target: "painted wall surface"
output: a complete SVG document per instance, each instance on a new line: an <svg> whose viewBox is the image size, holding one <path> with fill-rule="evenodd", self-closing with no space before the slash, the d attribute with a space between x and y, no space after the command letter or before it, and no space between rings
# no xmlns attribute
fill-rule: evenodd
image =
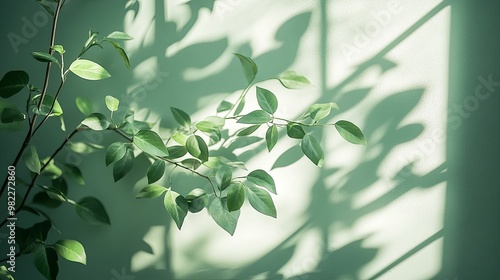
<svg viewBox="0 0 500 280"><path fill-rule="evenodd" d="M291 69L307 76L313 85L301 90L284 90L275 79L259 84L274 91L280 103L276 114L288 118L296 118L313 103L337 102L340 108L328 122L347 119L361 127L369 141L366 147L345 143L332 127L315 132L325 151L325 165L320 170L302 155L296 141L283 137L272 152L268 154L264 143L236 142L229 145L251 171L258 168L270 171L276 181L278 196L273 196L278 213L277 220L258 214L247 203L243 206L237 229L232 237L217 226L206 211L188 215L180 232L172 223L161 200L138 200L133 197L146 183L147 158L139 157L132 171L121 181L114 183L111 168L105 166L103 151L81 157L66 149L59 157L60 161L79 165L87 183L82 186L71 180L69 195L75 200L92 194L103 202L111 219L111 226L90 226L80 219L69 204L48 211L63 234L51 233L49 240L68 238L81 241L86 248L88 263L84 266L60 260L60 279L110 279L114 280L165 279L440 279L497 279L500 274L498 263L500 227L498 198L499 136L500 39L498 34L500 5L497 1L309 0L192 0L84 1L68 0L62 12L56 43L65 45L67 59L78 55L90 29L104 35L121 29L136 38L124 44L133 66L129 72L112 48L91 50L86 57L102 64L113 76L109 79L89 83L71 75L60 98L67 130L76 126L84 116L77 110L74 100L78 95L93 99L97 111L105 112L104 96L109 94L120 98L122 108L130 107L147 121L162 119L157 128L165 135L176 127L169 108L180 107L198 120L213 113L222 99L235 101L246 84L234 52L253 57L259 67L258 80L264 80ZM51 26L50 17L33 1L21 4L10 0L0 11L0 74L18 68L29 72L32 83L41 86L45 66L31 58L31 51L46 51ZM36 139L40 157L45 157L66 138L58 120L50 120ZM13 133L1 132L1 168L6 170L22 141L25 130ZM172 179L175 189L183 195L206 182L180 171ZM18 258L16 279L43 279L32 268L32 255ZM87 141L106 146L121 139L113 134L92 132L79 135L75 141ZM255 97L250 95L246 110L257 107ZM18 223L28 225L34 219L26 214ZM9 101L22 105L26 97L20 95ZM2 234L2 256L6 239ZM18 166L20 176L27 172ZM52 83L49 92L57 89Z"/></svg>

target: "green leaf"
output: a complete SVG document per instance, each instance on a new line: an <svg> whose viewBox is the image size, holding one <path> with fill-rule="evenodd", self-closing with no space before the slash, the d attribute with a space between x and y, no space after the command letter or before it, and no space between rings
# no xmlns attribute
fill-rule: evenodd
<svg viewBox="0 0 500 280"><path fill-rule="evenodd" d="M179 230L181 228L184 220L187 215L189 206L187 201L184 197L177 193L171 190L168 190L164 198L164 204L167 211L176 224Z"/></svg>
<svg viewBox="0 0 500 280"><path fill-rule="evenodd" d="M258 129L261 125L259 124L257 125L253 125L243 129L236 133L237 136L246 136L250 135Z"/></svg>
<svg viewBox="0 0 500 280"><path fill-rule="evenodd" d="M113 177L115 182L116 182L122 178L132 169L134 160L134 155L131 149L128 149L124 157L114 163L113 168Z"/></svg>
<svg viewBox="0 0 500 280"><path fill-rule="evenodd" d="M106 211L104 207L100 201L96 198L92 197L85 197L75 204L75 209L78 215L84 220L90 224L94 225L98 225L103 224L110 225L110 221Z"/></svg>
<svg viewBox="0 0 500 280"><path fill-rule="evenodd" d="M105 102L108 109L112 112L117 111L118 109L119 104L119 100L113 96L107 95L105 98Z"/></svg>
<svg viewBox="0 0 500 280"><path fill-rule="evenodd" d="M330 114L331 110L331 106L329 103L325 103L323 104L313 104L308 110L309 115L310 113L310 118L314 120L316 122L326 117Z"/></svg>
<svg viewBox="0 0 500 280"><path fill-rule="evenodd" d="M347 141L354 144L366 145L366 139L364 135L360 129L355 125L349 121L341 120L337 122L336 121L335 126L340 135Z"/></svg>
<svg viewBox="0 0 500 280"><path fill-rule="evenodd" d="M153 183L157 181L164 175L166 166L165 162L162 160L156 160L148 169L147 173L148 183L149 184Z"/></svg>
<svg viewBox="0 0 500 280"><path fill-rule="evenodd" d="M278 140L278 130L276 126L277 125L273 125L269 127L266 133L266 141L267 147L269 152L273 149L276 144Z"/></svg>
<svg viewBox="0 0 500 280"><path fill-rule="evenodd" d="M1 113L1 122L4 123L9 123L18 122L22 121L26 119L26 116L20 111L15 107L6 107L8 108L4 108Z"/></svg>
<svg viewBox="0 0 500 280"><path fill-rule="evenodd" d="M91 145L87 143L83 142L68 142L68 144L67 145L70 150L76 153L83 154L89 154L95 152L99 150L99 148Z"/></svg>
<svg viewBox="0 0 500 280"><path fill-rule="evenodd" d="M108 148L106 152L105 161L106 166L108 166L113 163L123 158L125 155L127 151L127 146L122 142L116 142L111 144Z"/></svg>
<svg viewBox="0 0 500 280"><path fill-rule="evenodd" d="M91 129L94 130L98 131L105 130L109 127L111 123L108 120L103 114L99 113L92 113L80 123L84 125L85 125Z"/></svg>
<svg viewBox="0 0 500 280"><path fill-rule="evenodd" d="M249 83L254 79L258 71L258 68L255 62L250 58L240 54L236 53L233 54L239 59L239 60L243 69L244 74L246 78Z"/></svg>
<svg viewBox="0 0 500 280"><path fill-rule="evenodd" d="M185 112L179 109L174 107L170 107L172 113L176 121L182 126L189 128L191 125L191 120L189 115Z"/></svg>
<svg viewBox="0 0 500 280"><path fill-rule="evenodd" d="M240 210L230 212L228 209L227 202L226 198L215 197L211 203L208 209L209 213L216 223L223 229L231 235L233 235L235 231L240 213Z"/></svg>
<svg viewBox="0 0 500 280"><path fill-rule="evenodd" d="M280 75L278 79L280 79L279 80L283 86L289 89L298 89L303 88L309 85L310 85L310 81L305 77L297 74L295 71L286 71Z"/></svg>
<svg viewBox="0 0 500 280"><path fill-rule="evenodd" d="M43 0L37 0L37 1L46 11L49 15L54 16L54 13L51 7L45 3L44 4Z"/></svg>
<svg viewBox="0 0 500 280"><path fill-rule="evenodd" d="M126 40L130 40L134 38L123 32L118 31L114 31L105 37L105 39L113 40L117 40L121 41Z"/></svg>
<svg viewBox="0 0 500 280"><path fill-rule="evenodd" d="M193 156L199 159L203 162L207 161L209 156L209 152L207 144L205 142L200 136L196 135L191 135L186 141L186 148L189 153Z"/></svg>
<svg viewBox="0 0 500 280"><path fill-rule="evenodd" d="M42 52L32 52L32 56L37 60L41 62L45 62L47 63L52 62L57 63L59 64L58 60L53 56L50 54Z"/></svg>
<svg viewBox="0 0 500 280"><path fill-rule="evenodd" d="M6 267L4 266L0 266L0 280L14 280L14 279L10 274Z"/></svg>
<svg viewBox="0 0 500 280"><path fill-rule="evenodd" d="M230 185L227 190L227 202L228 210L231 211L235 211L239 210L242 206L244 202L245 198L245 190L244 186L241 182L237 182Z"/></svg>
<svg viewBox="0 0 500 280"><path fill-rule="evenodd" d="M189 211L192 213L197 213L207 206L209 200L207 199L209 198L206 192L202 189L197 188L197 189L192 190L186 197L189 207Z"/></svg>
<svg viewBox="0 0 500 280"><path fill-rule="evenodd" d="M260 169L250 172L247 176L247 180L252 183L259 186L263 187L270 191L271 193L276 194L276 189L274 179L265 171Z"/></svg>
<svg viewBox="0 0 500 280"><path fill-rule="evenodd" d="M26 165L30 171L40 174L41 165L38 154L36 149L34 145L29 145L25 153L22 157L23 160Z"/></svg>
<svg viewBox="0 0 500 280"><path fill-rule="evenodd" d="M245 102L245 98L243 98L238 104L235 110L233 115L235 116L240 114L243 110L245 106L246 100Z"/></svg>
<svg viewBox="0 0 500 280"><path fill-rule="evenodd" d="M49 116L59 116L63 114L63 111L58 101L56 99L55 104L54 101L54 97L47 95L44 98L40 111L39 112L37 108L40 101L40 99L41 95L39 94L35 96L34 96L30 102L30 106L36 107L32 111L36 114L46 115L49 114L50 109L52 105L54 102L54 107L53 105L52 111Z"/></svg>
<svg viewBox="0 0 500 280"><path fill-rule="evenodd" d="M81 185L84 185L85 183L85 182L80 169L75 165L71 164L67 163L69 164L65 164L64 173L66 175L73 178L74 179Z"/></svg>
<svg viewBox="0 0 500 280"><path fill-rule="evenodd" d="M187 158L189 159L182 160L181 163L185 166L191 169L195 170L201 166L202 162L199 161L199 160L192 158Z"/></svg>
<svg viewBox="0 0 500 280"><path fill-rule="evenodd" d="M86 255L85 250L83 246L80 242L73 240L58 240L54 245L55 249L60 256L69 261L80 263L86 265Z"/></svg>
<svg viewBox="0 0 500 280"><path fill-rule="evenodd" d="M259 106L265 111L271 114L273 114L277 111L278 101L275 95L270 91L266 89L258 87L256 87L257 98Z"/></svg>
<svg viewBox="0 0 500 280"><path fill-rule="evenodd" d="M183 157L187 152L186 148L184 146L180 146L176 145L175 146L171 146L167 147L168 153L169 154L168 157L170 159L175 159Z"/></svg>
<svg viewBox="0 0 500 280"><path fill-rule="evenodd" d="M270 114L265 111L261 110L255 110L240 118L237 122L237 123L248 124L261 124L269 122L271 118Z"/></svg>
<svg viewBox="0 0 500 280"><path fill-rule="evenodd" d="M254 209L263 214L275 218L277 217L277 214L273 200L268 192L260 188L256 187L252 185L248 185L246 189L246 195L250 204Z"/></svg>
<svg viewBox="0 0 500 280"><path fill-rule="evenodd" d="M186 200L188 204L188 208L189 212L193 213L197 213L204 209L207 205L209 200L209 197L205 191L205 190L199 188L195 188L197 189L193 189L186 197Z"/></svg>
<svg viewBox="0 0 500 280"><path fill-rule="evenodd" d="M62 55L63 53L64 55L65 51L62 45L55 45L51 47L51 49Z"/></svg>
<svg viewBox="0 0 500 280"><path fill-rule="evenodd" d="M144 152L154 156L158 156L160 157L164 156L168 156L168 151L161 138L156 132L148 130L141 130L136 133L133 139L133 143L140 149Z"/></svg>
<svg viewBox="0 0 500 280"><path fill-rule="evenodd" d="M94 111L93 104L91 100L89 98L85 97L76 97L75 101L78 109L81 112L86 116L87 116L93 113Z"/></svg>
<svg viewBox="0 0 500 280"><path fill-rule="evenodd" d="M59 270L58 264L57 263L58 259L57 254L55 249L50 247L46 247L42 244L38 244L34 252L35 257L34 258L34 264L37 269L46 279L51 280L56 280Z"/></svg>
<svg viewBox="0 0 500 280"><path fill-rule="evenodd" d="M61 176L62 175L62 171L55 163L53 158L47 165L43 171L42 172L43 175L46 175L52 179L55 179ZM46 158L41 161L44 165L47 162L48 158Z"/></svg>
<svg viewBox="0 0 500 280"><path fill-rule="evenodd" d="M119 54L124 62L128 70L129 68L130 70L130 61L128 56L124 49L117 43L112 41L108 41L115 49Z"/></svg>
<svg viewBox="0 0 500 280"><path fill-rule="evenodd" d="M178 143L179 144L185 146L187 140L189 136L183 133L178 131L172 135L172 139Z"/></svg>
<svg viewBox="0 0 500 280"><path fill-rule="evenodd" d="M293 123L288 123L287 126L287 135L291 138L297 139L301 139L305 136L305 132L301 125Z"/></svg>
<svg viewBox="0 0 500 280"><path fill-rule="evenodd" d="M91 80L99 80L111 77L111 76L103 67L96 63L92 61L84 59L77 59L70 65L69 70L78 76L84 79Z"/></svg>
<svg viewBox="0 0 500 280"><path fill-rule="evenodd" d="M162 195L163 193L167 191L167 189L161 185L151 184L142 189L136 196L136 198L156 198Z"/></svg>
<svg viewBox="0 0 500 280"><path fill-rule="evenodd" d="M232 177L232 170L226 165L224 165L217 169L215 176L215 180L219 186L221 191L226 189L229 185L231 183Z"/></svg>
<svg viewBox="0 0 500 280"><path fill-rule="evenodd" d="M4 98L8 98L12 96L20 91L29 84L29 78L28 74L24 71L10 71L5 74L0 81L0 97Z"/></svg>
<svg viewBox="0 0 500 280"><path fill-rule="evenodd" d="M217 113L219 113L227 111L231 109L233 105L233 104L229 102L224 100L225 101L223 101L218 105L217 109Z"/></svg>
<svg viewBox="0 0 500 280"><path fill-rule="evenodd" d="M322 167L324 162L324 154L320 144L313 136L309 135L305 135L302 140L301 145L302 150L305 155L316 165L319 167Z"/></svg>

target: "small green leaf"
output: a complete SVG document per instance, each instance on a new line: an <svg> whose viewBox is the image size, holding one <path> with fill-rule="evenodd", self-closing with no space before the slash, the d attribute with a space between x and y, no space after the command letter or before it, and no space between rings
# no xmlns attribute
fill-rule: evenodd
<svg viewBox="0 0 500 280"><path fill-rule="evenodd" d="M149 184L153 183L157 181L164 175L166 166L165 162L162 160L156 160L148 169L147 173L148 183Z"/></svg>
<svg viewBox="0 0 500 280"><path fill-rule="evenodd" d="M270 91L266 89L258 87L256 87L257 98L259 106L265 111L271 114L273 114L277 111L278 101L275 95Z"/></svg>
<svg viewBox="0 0 500 280"><path fill-rule="evenodd" d="M59 270L58 264L57 263L58 259L57 254L55 249L50 247L46 247L41 244L37 244L34 253L35 257L34 258L34 264L38 271L48 280L56 280Z"/></svg>
<svg viewBox="0 0 500 280"><path fill-rule="evenodd" d="M32 52L32 56L37 60L41 62L45 62L48 63L50 62L59 63L57 59L53 56L50 54L42 52Z"/></svg>
<svg viewBox="0 0 500 280"><path fill-rule="evenodd" d="M313 104L308 110L309 115L310 113L310 118L314 120L316 122L326 117L330 114L331 110L331 106L329 103L325 103L323 104Z"/></svg>
<svg viewBox="0 0 500 280"><path fill-rule="evenodd" d="M151 184L142 189L136 196L136 198L156 198L162 195L163 193L167 191L167 188L164 187L159 185L153 184Z"/></svg>
<svg viewBox="0 0 500 280"><path fill-rule="evenodd" d="M269 127L266 133L266 141L267 147L269 152L273 149L276 144L278 140L278 130L276 126L277 125L273 125Z"/></svg>
<svg viewBox="0 0 500 280"><path fill-rule="evenodd" d="M60 256L69 261L80 263L86 265L86 255L85 250L83 246L80 242L73 240L58 240L54 245L55 249Z"/></svg>
<svg viewBox="0 0 500 280"><path fill-rule="evenodd" d="M133 143L140 149L144 152L156 156L164 157L162 156L168 156L168 151L161 138L156 132L148 130L141 130L136 133L133 139Z"/></svg>
<svg viewBox="0 0 500 280"><path fill-rule="evenodd" d="M96 63L92 61L84 59L77 59L70 65L69 70L78 76L84 79L91 80L99 80L111 77L111 76L103 67Z"/></svg>
<svg viewBox="0 0 500 280"><path fill-rule="evenodd" d="M111 123L108 120L103 114L99 113L92 113L80 123L84 125L85 125L91 129L94 130L98 131L105 130L109 127Z"/></svg>
<svg viewBox="0 0 500 280"><path fill-rule="evenodd" d="M53 158L47 165L43 171L42 170L42 174L47 176L51 178L51 179L55 179L61 176L62 175L62 171L55 163ZM46 158L41 161L44 165L47 162L48 158Z"/></svg>
<svg viewBox="0 0 500 280"><path fill-rule="evenodd" d="M119 54L124 62L128 70L129 68L130 70L130 61L128 56L124 49L117 43L112 41L108 41L115 49Z"/></svg>
<svg viewBox="0 0 500 280"><path fill-rule="evenodd" d="M255 62L250 58L240 54L236 53L233 54L239 59L239 60L243 69L244 74L246 78L249 83L254 79L258 71L258 68Z"/></svg>
<svg viewBox="0 0 500 280"><path fill-rule="evenodd" d="M69 164L65 164L64 173L66 175L76 180L80 185L84 185L85 183L85 182L80 169L75 165L71 164L67 163Z"/></svg>
<svg viewBox="0 0 500 280"><path fill-rule="evenodd" d="M209 152L207 144L205 142L200 136L196 135L191 135L186 141L186 148L189 153L193 156L199 159L203 162L207 161L209 156Z"/></svg>
<svg viewBox="0 0 500 280"><path fill-rule="evenodd" d="M52 49L58 53L62 55L63 53L64 55L65 51L62 45L55 45L50 48Z"/></svg>
<svg viewBox="0 0 500 280"><path fill-rule="evenodd" d="M8 270L5 266L0 266L0 280L14 280L14 279L10 274Z"/></svg>
<svg viewBox="0 0 500 280"><path fill-rule="evenodd" d="M301 145L302 150L305 155L316 165L319 167L322 167L324 162L324 154L319 142L312 136L310 135L305 135L302 140Z"/></svg>
<svg viewBox="0 0 500 280"><path fill-rule="evenodd" d="M29 84L29 78L28 74L24 71L10 71L5 74L0 81L0 97L4 98L8 98L12 96L20 91Z"/></svg>
<svg viewBox="0 0 500 280"><path fill-rule="evenodd" d="M98 145L97 147L84 142L68 142L67 146L68 146L70 150L76 153L83 154L89 154L95 152L99 150L99 149Z"/></svg>
<svg viewBox="0 0 500 280"><path fill-rule="evenodd" d="M243 110L245 106L246 100L245 102L245 98L243 98L238 104L235 110L233 115L235 116L240 114Z"/></svg>
<svg viewBox="0 0 500 280"><path fill-rule="evenodd" d="M125 155L127 151L127 146L122 142L116 142L111 144L108 148L106 152L105 161L106 166L108 166L113 163L123 158Z"/></svg>
<svg viewBox="0 0 500 280"><path fill-rule="evenodd" d="M176 224L179 230L181 228L184 220L188 213L188 208L189 208L187 200L179 194L171 190L168 190L164 198L164 204L167 211Z"/></svg>
<svg viewBox="0 0 500 280"><path fill-rule="evenodd" d="M257 125L253 125L243 129L236 133L237 136L246 136L250 135L258 129L261 125L259 124Z"/></svg>
<svg viewBox="0 0 500 280"><path fill-rule="evenodd" d="M335 123L335 126L340 135L347 141L354 144L366 145L366 139L364 135L360 129L355 125L348 121L342 120Z"/></svg>
<svg viewBox="0 0 500 280"><path fill-rule="evenodd" d="M248 185L246 189L246 195L252 207L259 212L265 215L275 218L277 217L277 212L273 200L268 192L260 188L256 187L252 185Z"/></svg>
<svg viewBox="0 0 500 280"><path fill-rule="evenodd" d="M20 111L15 107L6 107L8 108L4 108L1 113L1 122L4 123L9 123L18 122L22 121L26 119L26 116Z"/></svg>
<svg viewBox="0 0 500 280"><path fill-rule="evenodd" d="M231 235L233 235L235 231L240 213L240 210L230 212L228 209L227 202L226 198L215 197L211 203L208 209L209 213L216 223L223 229Z"/></svg>
<svg viewBox="0 0 500 280"><path fill-rule="evenodd" d="M115 182L116 182L122 178L132 169L134 160L134 154L131 149L128 149L124 157L114 163L113 168L113 177Z"/></svg>
<svg viewBox="0 0 500 280"><path fill-rule="evenodd" d="M123 32L118 31L114 31L105 37L105 39L113 40L117 40L121 41L126 40L130 40L134 38Z"/></svg>
<svg viewBox="0 0 500 280"><path fill-rule="evenodd" d="M37 0L37 1L46 11L49 15L54 16L54 13L51 7L45 3L44 4L43 0Z"/></svg>
<svg viewBox="0 0 500 280"><path fill-rule="evenodd" d="M195 170L201 166L202 162L199 161L199 160L192 158L187 158L189 159L182 160L181 163L185 166L191 169Z"/></svg>
<svg viewBox="0 0 500 280"><path fill-rule="evenodd" d="M208 205L208 196L206 192L202 189L197 188L197 189L192 190L186 197L187 202L188 200L189 207L189 211L193 213L195 213L199 212Z"/></svg>
<svg viewBox="0 0 500 280"><path fill-rule="evenodd" d="M170 159L175 159L183 157L187 152L186 148L184 146L180 146L176 145L175 146L171 146L167 147L168 153L169 154L168 157Z"/></svg>
<svg viewBox="0 0 500 280"><path fill-rule="evenodd" d="M112 112L117 111L118 109L119 104L119 100L113 96L107 95L105 98L105 103L108 109Z"/></svg>
<svg viewBox="0 0 500 280"><path fill-rule="evenodd" d="M239 210L242 206L244 202L245 198L245 190L244 186L241 182L237 182L230 185L227 190L227 202L228 210L231 211L235 211Z"/></svg>
<svg viewBox="0 0 500 280"><path fill-rule="evenodd" d="M179 131L172 135L172 139L178 143L179 144L185 146L187 140L189 136Z"/></svg>
<svg viewBox="0 0 500 280"><path fill-rule="evenodd" d="M100 201L96 198L92 197L85 197L75 204L75 209L78 215L84 220L90 224L95 225L105 224L110 225L110 221L106 211L104 207Z"/></svg>
<svg viewBox="0 0 500 280"><path fill-rule="evenodd" d="M189 128L191 125L191 120L189 115L185 112L177 108L173 107L170 107L171 111L176 121L182 126Z"/></svg>
<svg viewBox="0 0 500 280"><path fill-rule="evenodd" d="M34 107L32 111L36 114L46 115L49 114L50 109L53 103L55 104L54 105L50 114L50 116L59 116L63 114L62 108L57 100L54 102L54 97L47 95L44 98L40 111L39 112L37 108L40 101L40 99L41 95L39 94L34 96L30 102L30 106Z"/></svg>
<svg viewBox="0 0 500 280"><path fill-rule="evenodd" d="M22 157L22 158L24 162L30 171L40 174L41 165L38 154L36 150L35 146L31 145L30 144L26 150L26 152Z"/></svg>
<svg viewBox="0 0 500 280"><path fill-rule="evenodd" d="M303 88L309 85L310 85L310 81L305 77L297 74L295 71L286 71L279 76L279 80L283 86L289 89L298 89Z"/></svg>
<svg viewBox="0 0 500 280"><path fill-rule="evenodd" d="M263 110L255 110L240 118L237 122L237 123L248 124L261 124L269 122L271 118L270 114Z"/></svg>
<svg viewBox="0 0 500 280"><path fill-rule="evenodd" d="M76 97L75 101L78 109L81 112L86 116L87 116L93 113L94 111L93 104L91 100L89 98L85 97Z"/></svg>
<svg viewBox="0 0 500 280"><path fill-rule="evenodd" d="M287 126L287 135L291 138L297 139L301 139L305 136L305 132L301 125L293 123L288 123Z"/></svg>
<svg viewBox="0 0 500 280"><path fill-rule="evenodd" d="M215 180L219 186L221 191L226 189L229 185L231 183L232 177L232 170L226 165L224 165L217 169L215 176Z"/></svg>
<svg viewBox="0 0 500 280"><path fill-rule="evenodd" d="M203 120L199 122L195 125L197 129L203 132L207 133L211 133L215 131L219 131L220 133L220 129L219 126L212 122Z"/></svg>
<svg viewBox="0 0 500 280"><path fill-rule="evenodd" d="M227 101L223 101L218 105L217 109L217 113L219 113L227 111L231 109L233 105L233 104Z"/></svg>
<svg viewBox="0 0 500 280"><path fill-rule="evenodd" d="M254 184L265 188L274 194L277 194L274 179L265 171L260 169L250 172L247 176L247 180Z"/></svg>

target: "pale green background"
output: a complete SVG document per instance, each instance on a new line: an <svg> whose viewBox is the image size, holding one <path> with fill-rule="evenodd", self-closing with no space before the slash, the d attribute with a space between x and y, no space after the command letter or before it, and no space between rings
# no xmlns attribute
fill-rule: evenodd
<svg viewBox="0 0 500 280"><path fill-rule="evenodd" d="M284 137L269 155L262 144L253 145L248 151L236 150L252 169L262 168L271 172L278 185L278 196L274 197L278 211L278 219L261 216L245 204L235 235L231 237L217 226L205 212L188 216L181 232L173 226L160 200L136 200L133 195L145 184L146 160L140 156L131 173L118 183L113 183L111 168L105 168L103 152L87 155L79 161L65 151L58 159L78 164L85 174L86 186L71 184L69 196L76 200L89 194L103 200L111 219L112 227L86 225L67 204L52 213L65 238L77 239L85 245L88 259L87 267L60 260L60 279L372 279L499 279L500 226L498 178L500 165L498 87L494 87L488 96L485 86L480 90L486 97L481 100L474 97L482 78L500 81L500 3L496 1L434 1L218 0L210 13L208 0L194 0L190 6L178 1L141 0L127 12L124 1L70 1L63 9L56 42L65 45L68 61L79 52L90 28L104 34L122 29L136 38L125 46L131 57L132 71L126 71L118 55L110 48L92 50L86 57L101 63L112 75L111 79L89 83L71 75L60 98L68 130L84 117L75 109L75 96L90 96L99 112L105 112L104 96L110 94L120 98L123 106L150 109L140 113L152 121L162 116L162 133L175 126L169 106L182 108L198 120L215 112L215 108L222 99L235 100L245 81L238 63L230 53L237 52L253 57L259 66L259 79L273 77L290 68L309 77L313 85L305 90L290 91L282 89L275 80L261 84L276 93L280 101L279 114L293 119L314 102L338 102L341 109L331 120L347 119L359 124L368 138L368 147L354 146L343 142L333 129L317 132L327 153L324 169L316 168L292 146L297 143ZM16 69L27 70L33 83L41 87L44 65L31 59L30 51L46 51L51 24L42 24L15 50L8 38L10 32L23 36L23 25L36 15L43 21L41 9L34 1L4 1L0 14L1 73ZM35 140L40 154L43 158L64 139L57 120L50 120ZM23 140L24 132L2 133L1 167L5 170ZM16 279L42 279L33 269L31 255L18 259ZM174 188L183 194L205 182L180 172L174 179ZM87 134L91 140L105 146L120 139L113 134ZM20 105L25 99L24 92L11 100ZM48 240L53 242L62 237L52 233ZM235 143L228 149L242 147L247 143ZM19 221L26 224L30 218L26 216ZM249 107L256 105L250 96ZM26 174L20 165L18 174ZM2 239L2 256L6 248ZM123 271L131 277L120 277Z"/></svg>

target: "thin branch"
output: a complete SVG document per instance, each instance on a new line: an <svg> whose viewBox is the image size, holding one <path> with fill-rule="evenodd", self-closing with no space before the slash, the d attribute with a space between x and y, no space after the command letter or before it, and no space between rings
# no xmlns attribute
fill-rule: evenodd
<svg viewBox="0 0 500 280"><path fill-rule="evenodd" d="M43 165L40 170L40 173L35 173L28 187L28 189L25 195L24 196L22 201L15 211L17 213L20 211L25 204L30 193L34 186L37 179L40 175L55 157L64 147L74 135L78 132L82 130L82 129L83 128L79 127L66 137L66 138L50 157ZM0 227L4 225L7 221L7 219L5 219L0 225Z"/></svg>
<svg viewBox="0 0 500 280"><path fill-rule="evenodd" d="M21 157L31 140L37 118L37 114L34 114L30 122L29 128L24 140L11 166L17 166L18 163ZM60 0L57 5L56 11L55 11L49 48L49 52L51 55L53 51L51 48L54 44L55 40L55 36L57 24L58 19L61 8L65 0ZM38 110L40 110L45 95L48 87L48 83L50 76L50 71L51 63L48 63L46 69L43 90L40 97L40 102L38 105ZM7 175L0 191L0 197L2 196L6 188L8 180Z"/></svg>
<svg viewBox="0 0 500 280"><path fill-rule="evenodd" d="M44 117L42 120L34 130L32 134L33 137L37 131L45 122L50 116L50 115L53 111L53 109L54 107L63 85L64 85L64 80L62 80L54 97L54 99L48 112Z"/></svg>

